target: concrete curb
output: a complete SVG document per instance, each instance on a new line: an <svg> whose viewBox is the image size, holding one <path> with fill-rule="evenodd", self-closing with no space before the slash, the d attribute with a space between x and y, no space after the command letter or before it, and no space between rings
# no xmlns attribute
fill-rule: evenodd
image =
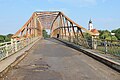
<svg viewBox="0 0 120 80"><path fill-rule="evenodd" d="M102 56L90 51L79 46L70 42L61 40L62 39L53 38L55 39L61 42L62 42L68 46L82 52L91 57L99 61L112 68L119 72L120 72L120 63L116 62L112 60Z"/></svg>
<svg viewBox="0 0 120 80"><path fill-rule="evenodd" d="M0 77L2 77L11 69L15 66L22 60L26 57L24 56L27 56L27 52L25 52L20 56L18 56L14 62L10 64L7 68L0 73Z"/></svg>
<svg viewBox="0 0 120 80"><path fill-rule="evenodd" d="M0 78L2 78L6 73L20 62L27 56L28 52L31 48L35 46L35 45L39 40L40 39L37 40L31 44L31 46L23 52L22 53L21 55L17 56L15 60L14 59L10 65L9 63L9 67L8 65L4 70L0 72ZM14 54L16 54L20 53L18 52L16 53ZM12 57L12 56L11 55L11 57ZM7 59L7 58L6 57L6 59ZM4 60L5 60L5 59L4 58Z"/></svg>

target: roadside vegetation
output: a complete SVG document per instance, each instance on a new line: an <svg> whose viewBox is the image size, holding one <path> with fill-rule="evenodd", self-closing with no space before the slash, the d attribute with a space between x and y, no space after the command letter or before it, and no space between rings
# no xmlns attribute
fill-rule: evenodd
<svg viewBox="0 0 120 80"><path fill-rule="evenodd" d="M49 38L50 36L50 34L49 36L46 30L43 30L43 37L45 38Z"/></svg>
<svg viewBox="0 0 120 80"><path fill-rule="evenodd" d="M6 35L0 35L0 43L6 42L10 41L12 36L13 36L13 34L10 34ZM49 38L50 36L50 34L49 36L46 30L43 30L43 37L45 38Z"/></svg>
<svg viewBox="0 0 120 80"><path fill-rule="evenodd" d="M112 40L120 40L120 28L110 31L108 30L99 30L100 35L99 33L99 39ZM91 39L91 37L88 33L84 33L84 35L86 38L87 39ZM113 33L114 33L114 35L110 34Z"/></svg>
<svg viewBox="0 0 120 80"><path fill-rule="evenodd" d="M13 34L9 34L7 35L0 35L0 43L5 42L6 42L10 41L12 36L13 36Z"/></svg>
<svg viewBox="0 0 120 80"><path fill-rule="evenodd" d="M107 53L112 54L118 56L120 56L120 28L110 31L106 30L99 30L99 34L100 33L98 38L97 41L97 50L98 50L102 51L106 53L106 50L107 49L107 52ZM91 46L92 43L92 42L91 38L92 39L91 35L87 34L89 33L84 33L85 38L87 39L88 43L91 43L89 46ZM106 48L106 44L107 44L107 47L108 48Z"/></svg>

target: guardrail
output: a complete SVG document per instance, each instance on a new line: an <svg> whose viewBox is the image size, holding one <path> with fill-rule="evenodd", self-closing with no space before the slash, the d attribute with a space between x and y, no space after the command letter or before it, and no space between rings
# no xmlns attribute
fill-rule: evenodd
<svg viewBox="0 0 120 80"><path fill-rule="evenodd" d="M110 54L120 57L120 40L112 40L98 39L94 38L90 40L84 39L86 38L81 38L80 36L76 37L72 36L60 36L59 38L63 40L65 40L76 44L83 47L91 49L95 49L103 52L100 53Z"/></svg>
<svg viewBox="0 0 120 80"><path fill-rule="evenodd" d="M79 35L78 37L72 36L66 36L60 37L62 36L58 37L63 40L65 40L76 44L80 46L82 46L86 48L90 48L89 46L89 42L88 44L87 39L83 38L82 39Z"/></svg>
<svg viewBox="0 0 120 80"><path fill-rule="evenodd" d="M111 55L119 56L120 58L120 41L118 40L108 40L98 39L94 39L93 42L93 44L97 44L96 47L96 49L101 51L107 54L113 54Z"/></svg>
<svg viewBox="0 0 120 80"><path fill-rule="evenodd" d="M22 49L30 44L36 40L40 38L38 37L34 37L36 38L29 38L18 40L14 39L14 41L12 38L12 40L8 42L0 43L0 60L2 60L7 57Z"/></svg>

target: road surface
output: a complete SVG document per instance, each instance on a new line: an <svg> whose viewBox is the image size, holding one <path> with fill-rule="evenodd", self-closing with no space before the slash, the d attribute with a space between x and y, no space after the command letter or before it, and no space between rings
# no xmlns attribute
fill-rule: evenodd
<svg viewBox="0 0 120 80"><path fill-rule="evenodd" d="M19 64L9 71L3 79L0 80L120 80L120 73L119 73L105 65L84 54L78 51L66 46L66 45L58 41L52 39L48 39L46 40L41 40L38 42L37 42L36 46L31 49L28 53L28 54Z"/></svg>

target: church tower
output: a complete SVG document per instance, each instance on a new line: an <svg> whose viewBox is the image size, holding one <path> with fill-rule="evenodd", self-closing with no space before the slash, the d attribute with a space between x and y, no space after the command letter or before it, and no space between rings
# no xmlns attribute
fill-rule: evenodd
<svg viewBox="0 0 120 80"><path fill-rule="evenodd" d="M88 30L90 30L90 32L93 28L92 20L90 18L90 20L88 24Z"/></svg>

